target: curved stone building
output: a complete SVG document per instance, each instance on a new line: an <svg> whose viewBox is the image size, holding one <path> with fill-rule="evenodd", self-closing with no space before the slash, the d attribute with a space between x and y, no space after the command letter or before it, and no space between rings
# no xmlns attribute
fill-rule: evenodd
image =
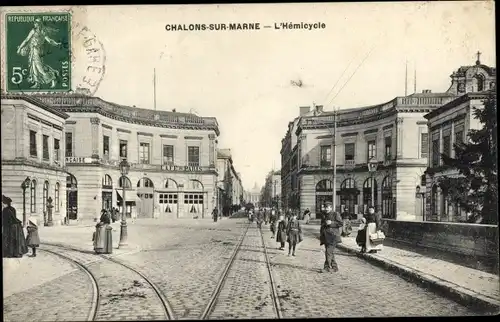
<svg viewBox="0 0 500 322"><path fill-rule="evenodd" d="M470 74L468 67L462 67L451 75L452 84L446 92L436 93L426 90L403 97L397 97L388 102L367 107L340 110L337 114L336 147L336 164L335 193L337 210L355 215L363 213L372 200L372 181L374 185L374 203L385 218L393 218L413 220L422 219L425 207L416 194L416 187L424 185L429 145L427 121L423 116L470 91L477 91L479 85L483 88L494 86L494 74L489 67L477 65L487 72ZM333 159L332 154L334 139L334 113L323 111L322 106L315 106L312 111L309 107L300 107L300 114L289 126L281 148L282 164L281 174L282 182L282 198L285 207L299 208L302 213L307 207L314 213L318 213L325 201L333 201ZM373 174L368 171L368 161L373 158L379 166Z"/></svg>
<svg viewBox="0 0 500 322"><path fill-rule="evenodd" d="M66 216L71 220L95 220L99 215L101 209L121 208L125 204L126 216L134 218L208 218L216 202L214 190L217 184L216 153L219 130L217 120L212 117L200 117L193 114L151 110L114 104L98 98L73 94L38 94L31 97L56 110L69 116L65 121L64 130L60 143L65 153L63 157L67 174L64 184L67 195ZM130 163L130 171L126 177L122 179L118 165L123 158ZM125 185L125 197L122 193Z"/></svg>

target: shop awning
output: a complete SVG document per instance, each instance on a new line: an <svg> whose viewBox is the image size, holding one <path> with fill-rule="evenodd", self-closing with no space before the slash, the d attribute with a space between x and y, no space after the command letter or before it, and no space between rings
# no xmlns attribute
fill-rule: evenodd
<svg viewBox="0 0 500 322"><path fill-rule="evenodd" d="M135 201L136 195L135 197L135 192L131 191L129 191L125 193L125 199L126 204L131 205L135 205ZM117 203L120 207L123 200L123 199L120 193L117 189Z"/></svg>

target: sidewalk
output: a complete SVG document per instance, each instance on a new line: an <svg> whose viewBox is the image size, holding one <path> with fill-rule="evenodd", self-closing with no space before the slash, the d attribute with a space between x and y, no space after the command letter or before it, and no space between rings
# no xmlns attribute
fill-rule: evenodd
<svg viewBox="0 0 500 322"><path fill-rule="evenodd" d="M408 280L434 290L466 306L474 306L498 312L500 311L500 287L499 276L438 259L430 258L417 253L388 246L384 246L383 250L375 254L360 254L360 247L355 243L356 231L351 236L342 238L342 244L336 245L339 249L351 253L385 269L391 271ZM319 225L308 225L302 224L303 229L306 234L319 238Z"/></svg>

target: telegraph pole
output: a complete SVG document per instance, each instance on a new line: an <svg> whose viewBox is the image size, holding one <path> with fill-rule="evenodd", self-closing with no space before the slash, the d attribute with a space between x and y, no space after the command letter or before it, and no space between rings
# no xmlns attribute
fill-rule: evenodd
<svg viewBox="0 0 500 322"><path fill-rule="evenodd" d="M333 179L332 181L333 199L332 201L333 211L336 211L336 137L337 117L337 111L334 107L334 117L333 138L333 143L332 155L333 161Z"/></svg>

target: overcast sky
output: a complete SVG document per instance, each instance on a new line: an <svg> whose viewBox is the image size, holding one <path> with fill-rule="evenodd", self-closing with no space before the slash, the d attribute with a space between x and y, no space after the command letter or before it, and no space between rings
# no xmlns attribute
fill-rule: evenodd
<svg viewBox="0 0 500 322"><path fill-rule="evenodd" d="M235 168L242 174L244 188L251 189L255 182L263 185L265 176L272 167L279 168L281 140L286 132L288 122L299 114L299 106L315 103L325 105L325 109L358 107L386 102L396 96L404 95L405 60L408 60L409 90L413 92L413 68L417 68L417 90L445 91L450 83L449 75L460 66L475 63L477 50L482 52L481 61L489 66L495 63L494 2L436 2L428 3L408 2L404 3L298 4L265 5L115 6L87 7L85 23L103 44L106 54L106 75L95 95L112 102L153 109L153 67L157 73L157 109L187 112L192 109L202 116L216 116L220 126L219 148L231 148ZM259 22L263 25L285 22L326 23L326 29L311 30L197 31L165 31L165 24L224 23L231 22ZM301 88L291 86L289 81L301 79L305 85Z"/></svg>

